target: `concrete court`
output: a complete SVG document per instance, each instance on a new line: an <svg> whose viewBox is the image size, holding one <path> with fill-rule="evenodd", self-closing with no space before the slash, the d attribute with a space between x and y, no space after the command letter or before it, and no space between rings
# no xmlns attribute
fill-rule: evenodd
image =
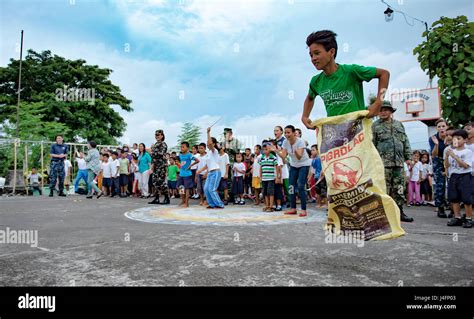
<svg viewBox="0 0 474 319"><path fill-rule="evenodd" d="M38 230L38 248L25 244L0 244L0 286L261 286L473 286L474 254L474 229L452 228L446 226L447 220L437 218L432 207L407 208L407 213L416 219L414 223L402 225L407 233L404 237L387 241L365 242L363 248L350 244L326 244L322 218L305 223L288 223L276 225L250 226L246 225L224 226L149 223L128 219L123 213L139 208L149 206L146 199L118 199L103 198L90 200L78 195L71 195L66 198L32 197L0 197L0 230ZM314 204L309 204L312 216L325 217L325 211L315 211ZM254 210L248 203L244 209ZM198 202L191 200L193 206ZM172 200L174 206L178 200Z"/></svg>

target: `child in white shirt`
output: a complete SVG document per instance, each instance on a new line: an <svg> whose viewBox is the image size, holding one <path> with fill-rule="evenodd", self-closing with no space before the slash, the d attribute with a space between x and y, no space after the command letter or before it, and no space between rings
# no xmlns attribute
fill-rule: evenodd
<svg viewBox="0 0 474 319"><path fill-rule="evenodd" d="M414 151L413 154L411 165L409 166L410 176L408 187L409 206L414 205L414 200L416 201L415 203L417 206L421 205L420 183L421 183L423 164L419 161L420 157L420 151ZM413 193L415 193L415 198L413 198Z"/></svg>
<svg viewBox="0 0 474 319"><path fill-rule="evenodd" d="M243 179L246 172L246 167L243 161L243 157L242 153L237 153L235 156L235 162L233 165L233 178L232 191L235 199L234 204L242 205L246 204L243 198L244 188L244 183Z"/></svg>
<svg viewBox="0 0 474 319"><path fill-rule="evenodd" d="M109 154L105 153L104 153L102 157L101 169L102 179L102 186L104 194L104 196L109 196L110 194L111 180L111 166L109 160Z"/></svg>
<svg viewBox="0 0 474 319"><path fill-rule="evenodd" d="M432 201L432 194L433 196L432 187L430 181L431 178L433 174L432 167L430 163L429 153L424 153L421 155L422 171L420 189L421 194L423 197L423 204L426 205L427 203Z"/></svg>
<svg viewBox="0 0 474 319"><path fill-rule="evenodd" d="M448 183L448 200L452 205L454 216L448 223L448 226L461 226L464 228L473 228L472 218L473 190L474 184L472 176L472 165L474 155L471 150L465 147L465 144L468 139L468 133L464 130L457 130L452 135L453 139L452 148L447 153L447 167L451 169L451 176ZM461 201L464 205L466 216L461 219Z"/></svg>

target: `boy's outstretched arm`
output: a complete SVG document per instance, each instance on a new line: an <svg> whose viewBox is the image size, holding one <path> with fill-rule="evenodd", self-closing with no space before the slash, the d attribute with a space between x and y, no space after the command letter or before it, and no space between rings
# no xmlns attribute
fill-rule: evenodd
<svg viewBox="0 0 474 319"><path fill-rule="evenodd" d="M373 104L371 104L368 108L369 114L366 116L370 118L375 116L378 115L378 114L383 103L384 97L388 87L390 75L389 71L382 69L377 68L375 78L378 78L379 82L378 83L378 92L377 97Z"/></svg>
<svg viewBox="0 0 474 319"><path fill-rule="evenodd" d="M304 104L304 108L301 120L302 120L303 124L309 129L310 129L314 130L315 128L311 125L311 121L309 118L309 117L314 105L314 99L308 94L305 100Z"/></svg>

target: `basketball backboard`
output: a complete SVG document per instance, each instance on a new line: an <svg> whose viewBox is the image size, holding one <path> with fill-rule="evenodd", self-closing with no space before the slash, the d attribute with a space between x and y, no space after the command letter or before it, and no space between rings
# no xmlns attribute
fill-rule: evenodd
<svg viewBox="0 0 474 319"><path fill-rule="evenodd" d="M424 121L435 120L441 117L441 99L439 89L437 86L436 88L432 88L408 91L404 91L397 93L393 93L390 98L393 107L398 110L394 113L394 118L402 122L413 121Z"/></svg>

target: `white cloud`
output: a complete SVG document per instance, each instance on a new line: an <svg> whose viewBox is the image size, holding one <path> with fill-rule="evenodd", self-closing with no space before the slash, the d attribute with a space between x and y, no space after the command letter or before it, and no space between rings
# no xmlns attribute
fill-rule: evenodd
<svg viewBox="0 0 474 319"><path fill-rule="evenodd" d="M234 45L244 41L244 37L253 36L263 23L267 22L270 17L274 12L274 1L253 1L249 0L237 1L200 0L160 1L156 3L148 2L123 0L116 3L118 10L123 17L127 31L136 39L164 44L167 49L176 52L182 50L188 51L182 54L206 55L208 59L225 57L233 52Z"/></svg>
<svg viewBox="0 0 474 319"><path fill-rule="evenodd" d="M272 1L259 1L245 0L241 1L193 0L167 1L132 1L124 0L116 2L118 8L125 18L130 31L149 38L167 37L184 41L188 41L198 33L202 35L216 32L221 35L245 31L257 24L265 20L271 15Z"/></svg>

